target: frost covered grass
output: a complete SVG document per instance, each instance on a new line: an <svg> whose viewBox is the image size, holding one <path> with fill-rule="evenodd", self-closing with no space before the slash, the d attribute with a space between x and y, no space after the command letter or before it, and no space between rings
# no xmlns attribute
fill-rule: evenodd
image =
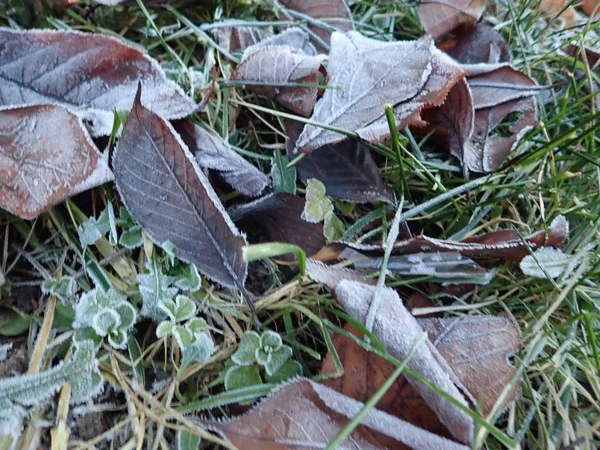
<svg viewBox="0 0 600 450"><path fill-rule="evenodd" d="M520 383L520 394L507 411L494 410L486 417L476 418L476 449L485 442L488 448L559 449L574 445L595 449L600 441L600 332L600 234L600 106L584 88L594 76L589 65L556 53L567 45L599 47L598 24L582 20L574 29L560 30L558 18L542 18L533 1L499 1L499 9L509 11L494 24L507 40L516 67L542 84L538 103L540 124L527 132L511 156L510 162L468 193L460 192L426 210L413 209L463 184L463 172L457 160L438 150L427 138L419 139L407 131L396 142L372 146L376 161L386 183L404 195L404 211L417 211L407 219L413 233L454 240L505 228L517 229L522 237L549 227L552 217L567 216L571 228L567 244L558 260L548 252L539 259L554 262L551 271L570 268L555 280L527 276L515 263L505 263L488 285L431 295L434 305L419 312L442 312L448 317L483 314L513 317L523 331L523 345L512 361L518 370L505 392ZM177 433L167 419L176 415L218 407L223 415L232 414L229 405L253 400L275 388L277 370L239 352L245 331L253 326L251 312L232 295L203 283L195 298L179 298L169 311L154 311L162 320L158 336L153 326L135 331L135 344L125 345L120 319L107 315L105 322L92 324L128 351L118 352L105 343L99 369L111 383L136 396L105 396L104 403L119 402L131 411L141 410L154 427L133 423L139 433L155 433L149 438L157 449L166 437ZM36 17L18 1L0 5L0 24L27 28L35 26L103 33L135 42L160 61L167 74L198 101L210 94L204 114L209 126L232 143L238 152L268 175L273 154L285 154L284 114L275 105L228 84L230 66L225 61L238 56L223 52L202 24L222 18L242 18L262 27L279 20L268 1L199 2L201 6L153 8L136 5L112 8L81 5ZM80 292L90 293L103 278L137 301L143 296L135 275L144 271L144 260L152 259L187 287L196 277L169 261L174 256L155 248L125 214L119 215L118 196L111 185L72 199L30 223L0 212L0 227L3 231L1 273L9 273L14 287L40 286L60 274L71 276ZM318 376L323 355L333 348L328 332L341 332L340 323L347 317L335 308L336 302L317 284L305 278L291 278L288 269L265 260L251 265L250 290L259 294L254 303L262 319L261 331L251 338L257 354L274 349L282 354L278 369L287 365L291 374L299 366L305 375ZM419 38L422 34L414 5L402 6L397 1L350 1L358 32L383 40ZM30 333L26 344L33 349L35 373L61 354L61 344L76 331L60 325L68 322L69 309L50 299L35 306L30 313L38 334ZM382 220L376 229L358 229L358 236L386 239L388 233L387 206L356 206L356 210ZM139 419L121 410L99 438L75 444L74 448L90 448ZM408 275L386 280L404 296L423 289L425 277ZM46 418L36 412L23 430L23 449L37 440L42 432L34 422ZM250 389L236 390L234 379L241 376L265 382ZM210 357L200 356L207 328L216 342ZM189 322L195 304L208 319L209 325ZM535 255L529 256L525 273L541 276ZM56 286L45 285L53 297L68 296ZM237 205L238 199L233 195L222 198L226 207ZM270 329L285 339L269 345ZM109 203L117 219L101 218ZM118 226L123 240L111 239L111 227ZM170 335L179 343L178 348L164 344ZM217 73L212 73L212 61L222 62ZM202 436L216 444L225 444L214 437ZM230 391L223 390L223 384L234 383ZM81 246L88 236L93 245ZM146 381L145 372L157 378Z"/></svg>

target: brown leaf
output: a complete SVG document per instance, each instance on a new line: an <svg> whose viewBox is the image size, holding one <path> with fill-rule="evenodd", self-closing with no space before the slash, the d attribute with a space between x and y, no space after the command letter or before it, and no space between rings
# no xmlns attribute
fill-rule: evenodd
<svg viewBox="0 0 600 450"><path fill-rule="evenodd" d="M242 227L246 227L249 231L259 226L265 232L270 241L295 244L302 248L309 256L319 251L326 243L323 233L323 223L308 223L301 218L305 203L304 199L289 193L279 192L264 197L230 211L232 219Z"/></svg>
<svg viewBox="0 0 600 450"><path fill-rule="evenodd" d="M444 1L434 0L422 0L419 6L418 12L421 23L426 32L432 36L437 40L460 26L466 25L470 26L475 24L479 20L482 15L486 5L486 0L448 0Z"/></svg>
<svg viewBox="0 0 600 450"><path fill-rule="evenodd" d="M339 303L349 315L365 325L375 294L379 297L379 308L374 319L372 331L385 347L389 354L400 360L404 360L411 355L406 364L411 369L417 372L465 406L469 405L467 399L463 396L464 388L436 349L428 339L422 340L424 332L416 320L406 309L395 290L385 287L379 288L359 282L345 280L338 283L334 291ZM447 399L437 394L424 384L410 376L408 380L439 418L441 422L459 442L469 443L472 438L473 426L472 419Z"/></svg>
<svg viewBox="0 0 600 450"><path fill-rule="evenodd" d="M307 117L311 114L317 99L319 78L323 62L327 59L325 55L308 56L301 51L293 47L280 45L261 47L249 55L236 69L232 75L232 79L246 82L246 87L256 93L276 101L297 114ZM311 87L296 86L292 84L307 84Z"/></svg>
<svg viewBox="0 0 600 450"><path fill-rule="evenodd" d="M244 281L246 276L247 264L242 257L242 247L246 245L245 237L236 229L206 177L195 162L194 158L173 128L171 124L141 105L139 90L133 108L127 119L116 149L113 162L117 187L124 203L131 214L155 243L160 245L169 240L177 249L177 255L181 260L195 264L203 274L225 286L239 288L244 292Z"/></svg>
<svg viewBox="0 0 600 450"><path fill-rule="evenodd" d="M349 31L354 30L351 12L347 4L346 0L280 0L288 8L320 21L339 31ZM329 44L331 33L328 29L309 23L309 27L325 44Z"/></svg>
<svg viewBox="0 0 600 450"><path fill-rule="evenodd" d="M510 62L511 58L510 52L507 44L502 35L486 23L481 22L476 24L458 36L456 45L448 51L448 54L458 61L464 64L471 64L495 62Z"/></svg>
<svg viewBox="0 0 600 450"><path fill-rule="evenodd" d="M377 284L375 279L365 280L365 275L355 270L343 267L336 267L325 264L317 260L308 257L306 267L308 276L314 281L325 285L330 289L335 289L338 283L345 280L361 281L368 284Z"/></svg>
<svg viewBox="0 0 600 450"><path fill-rule="evenodd" d="M136 48L129 46L114 38L98 34L88 34L72 31L32 30L25 31L0 28L0 105L35 104L57 103L70 108L83 118L92 122L94 135L109 135L112 129L115 110L130 110L139 81L144 85L143 102L153 111L168 119L177 119L188 115L195 110L196 106L175 83L168 80L157 62Z"/></svg>
<svg viewBox="0 0 600 450"><path fill-rule="evenodd" d="M412 124L423 124L418 112L423 108L442 105L451 87L462 78L463 72L448 56L436 49L431 38L424 38L416 41L384 42L364 37L356 32L340 33L334 32L332 36L330 58L327 68L329 80L328 85L339 89L326 89L322 98L317 103L310 120L356 133L368 142L378 142L388 138L390 133L384 107L388 104L392 105L398 129ZM329 144L333 144L345 139L343 134L308 123L303 130L296 144L296 150L309 152Z"/></svg>
<svg viewBox="0 0 600 450"><path fill-rule="evenodd" d="M242 61L246 60L250 54L263 47L270 46L286 46L293 47L305 54L309 56L314 56L318 53L314 46L310 41L310 35L302 29L298 27L292 27L286 29L280 33L270 36L255 44L246 48L242 57Z"/></svg>
<svg viewBox="0 0 600 450"><path fill-rule="evenodd" d="M599 78L600 76L600 53L586 47L582 53L579 48L573 45L569 45L565 47L564 51L571 56L575 57L581 61L593 73L596 73ZM581 70L576 70L576 76L586 79L585 90L589 93L596 93L594 99L597 110L600 105L600 84L595 79L591 79L585 71Z"/></svg>
<svg viewBox="0 0 600 450"><path fill-rule="evenodd" d="M474 128L474 118L475 114L471 94L467 83L464 79L456 83L450 91L443 105L437 108L426 110L423 114L423 118L429 125L420 132L427 135L430 131L435 131L437 139L441 141L446 146L452 154L461 160L464 168L467 169L473 165L463 160L471 155L465 153L465 147L471 138Z"/></svg>
<svg viewBox="0 0 600 450"><path fill-rule="evenodd" d="M393 255L402 255L426 252L459 252L466 257L476 259L496 259L512 261L519 261L532 251L543 246L559 247L563 246L569 233L569 225L564 216L557 216L549 225L547 236L545 230L526 236L522 241L517 232L506 230L493 232L459 241L442 240L422 235L409 239L397 241L392 251ZM341 254L347 247L369 256L382 256L384 251L381 245L375 245L340 243L336 243L328 245L312 258L323 261L330 261L339 258Z"/></svg>
<svg viewBox="0 0 600 450"><path fill-rule="evenodd" d="M0 207L25 219L33 219L47 209L78 193L112 180L113 176L106 161L97 149L79 118L61 105L37 105L31 106L0 108Z"/></svg>
<svg viewBox="0 0 600 450"><path fill-rule="evenodd" d="M218 431L232 444L241 449L280 450L298 450L324 448L364 405L323 385L304 379L299 380L282 386L245 415L228 421L202 421L203 424ZM419 429L408 423L376 409L371 409L363 419L360 425L340 444L340 448L357 448L367 450L378 450L384 448L396 449L401 448L401 442L414 449L423 450L468 450L465 446Z"/></svg>
<svg viewBox="0 0 600 450"><path fill-rule="evenodd" d="M590 16L597 15L600 11L600 1L598 0L583 0L582 3L582 8L585 13Z"/></svg>
<svg viewBox="0 0 600 450"><path fill-rule="evenodd" d="M212 32L216 38L219 46L229 52L240 50L244 51L245 49L262 41L274 35L272 30L261 27L254 27L245 25L245 21L234 19L228 19L214 23L220 27L214 29Z"/></svg>
<svg viewBox="0 0 600 450"><path fill-rule="evenodd" d="M327 194L337 199L361 204L381 201L395 205L395 197L392 189L385 185L368 147L354 140L345 140L337 144L328 145L308 154L296 163L296 170L301 181L305 184L311 179L317 179L324 184ZM295 143L304 125L287 119L286 128L288 138L286 145L288 157L292 158Z"/></svg>
<svg viewBox="0 0 600 450"><path fill-rule="evenodd" d="M270 183L268 177L247 161L230 147L228 143L212 132L188 119L184 119L172 123L184 142L195 157L198 164L201 168L215 171L221 179L244 195L251 196L258 196Z"/></svg>

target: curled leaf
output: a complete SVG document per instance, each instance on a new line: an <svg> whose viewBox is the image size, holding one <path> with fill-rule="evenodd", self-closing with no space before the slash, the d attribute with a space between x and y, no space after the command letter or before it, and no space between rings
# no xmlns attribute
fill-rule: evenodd
<svg viewBox="0 0 600 450"><path fill-rule="evenodd" d="M169 241L177 250L177 255L181 260L195 264L200 272L225 286L240 288L243 292L247 266L241 255L241 248L246 245L245 237L236 229L206 177L199 168L190 152L169 123L141 105L139 90L133 108L126 122L114 156L114 168L117 187L124 203L131 214L157 245Z"/></svg>
<svg viewBox="0 0 600 450"><path fill-rule="evenodd" d="M319 79L322 68L322 64L326 59L325 55L308 56L300 50L289 46L278 45L261 47L247 56L245 60L238 66L232 75L232 79L246 82L246 87L256 93L276 101L297 114L307 117L311 114L317 99ZM311 86L294 86L294 84L307 84Z"/></svg>
<svg viewBox="0 0 600 450"><path fill-rule="evenodd" d="M424 106L441 106L452 86L463 77L463 71L446 55L435 48L431 37L414 41L384 42L364 37L356 32L341 33L335 32L332 36L332 43L327 71L329 80L328 85L339 89L326 89L324 95L316 104L311 120L354 133L369 142L379 142L387 138L390 132L385 113L385 104L392 105L398 128L423 123L418 113ZM310 152L326 145L336 143L344 139L344 135L329 129L307 123L296 143L296 150Z"/></svg>
<svg viewBox="0 0 600 450"><path fill-rule="evenodd" d="M449 0L445 1L433 0L421 0L418 12L421 23L427 33L438 39L462 25L474 25L479 19L483 13L486 4L486 0Z"/></svg>
<svg viewBox="0 0 600 450"><path fill-rule="evenodd" d="M237 50L244 50L249 47L258 43L273 35L272 30L267 28L247 26L246 21L235 19L228 19L213 24L218 26L213 32L220 47L229 52Z"/></svg>
<svg viewBox="0 0 600 450"><path fill-rule="evenodd" d="M0 108L0 207L25 219L33 219L50 207L55 205L76 194L100 185L113 179L113 175L108 166L107 162L98 151L82 123L78 117L60 105L35 105L19 107ZM2 91L4 84L0 83L0 98L4 97ZM3 69L0 61L0 76Z"/></svg>
<svg viewBox="0 0 600 450"><path fill-rule="evenodd" d="M189 118L172 123L175 129L180 135L183 141L194 155L199 166L216 172L224 181L244 195L255 196L261 193L269 183L268 177L247 161L230 147L228 143L203 127L194 123Z"/></svg>
<svg viewBox="0 0 600 450"><path fill-rule="evenodd" d="M466 64L505 62L510 62L511 57L508 45L502 35L486 23L482 22L476 24L458 36L458 41L455 46L448 51L448 54L461 63Z"/></svg>
<svg viewBox="0 0 600 450"><path fill-rule="evenodd" d="M31 30L24 31L0 28L0 80L0 106L22 104L58 103L75 111L83 118L92 121L93 135L109 135L112 129L115 110L130 110L139 82L144 86L143 101L150 109L168 119L181 118L193 112L197 107L175 83L168 80L157 62L141 51L109 36L71 31Z"/></svg>

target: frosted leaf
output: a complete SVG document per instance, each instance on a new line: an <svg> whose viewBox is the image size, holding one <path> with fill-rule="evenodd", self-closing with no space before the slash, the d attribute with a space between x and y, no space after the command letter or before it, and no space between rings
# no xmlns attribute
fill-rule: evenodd
<svg viewBox="0 0 600 450"><path fill-rule="evenodd" d="M255 331L247 331L241 338L238 348L231 358L235 363L244 366L253 364L256 360L256 352L260 347L261 338Z"/></svg>
<svg viewBox="0 0 600 450"><path fill-rule="evenodd" d="M2 362L6 360L8 353L12 348L13 347L13 343L11 341L10 343L4 344L0 344L0 362Z"/></svg>
<svg viewBox="0 0 600 450"><path fill-rule="evenodd" d="M262 448L325 448L344 426L364 408L364 404L343 395L325 386L304 379L300 379L292 383L285 384L244 415L225 421L215 421L203 420L203 424L218 431L234 446L241 449ZM469 447L428 432L395 417L374 408L369 411L360 424L339 447L345 449L378 450L385 448L402 448L402 444L421 450L468 450ZM393 447L383 445L380 433L395 440Z"/></svg>
<svg viewBox="0 0 600 450"><path fill-rule="evenodd" d="M262 380L259 373L257 365L240 366L234 365L225 372L224 383L225 389L229 391L232 390L262 384Z"/></svg>
<svg viewBox="0 0 600 450"><path fill-rule="evenodd" d="M77 230L80 243L84 246L90 246L94 244L100 239L103 235L99 228L96 220L94 217L90 217L88 220L80 225Z"/></svg>
<svg viewBox="0 0 600 450"><path fill-rule="evenodd" d="M323 221L329 212L333 210L333 205L330 199L326 195L325 186L319 181L315 179L308 179L305 197L305 205L301 218L310 223L315 223Z"/></svg>
<svg viewBox="0 0 600 450"><path fill-rule="evenodd" d="M283 364L289 360L293 353L291 347L286 345L282 345L279 349L269 352L270 356L266 362L262 363L259 361L265 368L267 375L271 376L275 374L283 365Z"/></svg>
<svg viewBox="0 0 600 450"><path fill-rule="evenodd" d="M120 324L119 314L115 311L111 309L105 308L95 314L93 319L92 326L96 333L100 336L104 337L111 331L118 328Z"/></svg>
<svg viewBox="0 0 600 450"><path fill-rule="evenodd" d="M452 59L436 49L431 38L427 37L414 41L383 42L368 38L352 31L345 34L336 32L332 33L330 57L327 69L329 86L335 86L341 89L326 89L322 98L316 103L311 121L354 132L367 141L373 143L379 142L389 137L389 128L385 114L385 104L392 105L398 128L410 125L423 125L418 112L426 106L438 106L442 104L453 85L463 77L463 72ZM325 145L343 141L344 135L315 125L307 124L296 142L296 150L310 152Z"/></svg>
<svg viewBox="0 0 600 450"><path fill-rule="evenodd" d="M201 437L189 431L185 430L178 430L176 436L176 450L200 450L201 441Z"/></svg>
<svg viewBox="0 0 600 450"><path fill-rule="evenodd" d="M2 93L8 83L2 82L0 86L0 207L25 219L33 219L50 207L60 203L74 195L113 180L113 175L104 156L100 154L79 117L61 106L51 104L2 108L2 99L7 100L23 90L17 87L9 89L10 93ZM0 52L0 80L3 72L10 69L2 60L7 47L1 36L6 32L0 29L0 40L3 46ZM19 60L28 61L20 49Z"/></svg>
<svg viewBox="0 0 600 450"><path fill-rule="evenodd" d="M176 308L175 317L176 322L182 322L190 318L195 314L196 310L196 306L192 300L188 297L183 295L178 295L175 299Z"/></svg>
<svg viewBox="0 0 600 450"><path fill-rule="evenodd" d="M123 301L116 306L115 309L119 316L120 322L120 328L124 329L128 329L132 327L135 323L137 318L137 314L135 309L128 301Z"/></svg>
<svg viewBox="0 0 600 450"><path fill-rule="evenodd" d="M256 361L258 364L266 367L270 362L272 357L272 353L270 352L265 351L264 349L259 347L255 351L255 357Z"/></svg>
<svg viewBox="0 0 600 450"><path fill-rule="evenodd" d="M198 333L195 337L193 342L184 349L182 357L180 370L184 369L192 363L202 363L209 359L214 350L214 343L207 333Z"/></svg>
<svg viewBox="0 0 600 450"><path fill-rule="evenodd" d="M186 264L181 269L181 274L173 279L173 284L183 291L190 291L194 292L200 289L202 281L197 269L194 264Z"/></svg>
<svg viewBox="0 0 600 450"><path fill-rule="evenodd" d="M157 326L156 333L157 338L161 339L166 336L172 333L175 327L174 323L170 321L163 321Z"/></svg>
<svg viewBox="0 0 600 450"><path fill-rule="evenodd" d="M287 167L288 163L290 162L287 156L283 156L279 155L278 157L272 158L271 163L272 165L270 174L273 181L273 190L276 192L284 192L292 194L296 194L296 184L297 174L295 166Z"/></svg>
<svg viewBox="0 0 600 450"><path fill-rule="evenodd" d="M354 281L344 281L337 284L335 291L339 302L349 315L364 324L376 291L381 300L379 308L373 324L373 334L379 338L390 354L403 361L413 349L414 345L422 338L424 331L413 316L406 309L396 291L386 287L378 289L374 286ZM457 401L466 406L467 402L461 391L457 388L458 380L428 339L419 344L406 365L416 371L445 391ZM461 442L470 442L473 430L472 419L447 400L432 391L422 383L409 377L408 381L413 385L451 433Z"/></svg>
<svg viewBox="0 0 600 450"><path fill-rule="evenodd" d="M461 26L469 27L474 25L478 21L482 15L486 5L486 0L450 0L443 2L427 0L422 0L419 6L418 12L421 23L426 33L434 37L436 40L441 38L448 33Z"/></svg>
<svg viewBox="0 0 600 450"><path fill-rule="evenodd" d="M201 318L195 317L186 323L186 327L195 335L201 333L208 333L208 328L207 324L205 320Z"/></svg>
<svg viewBox="0 0 600 450"><path fill-rule="evenodd" d="M147 264L148 273L138 275L139 287L143 302L140 315L144 317L148 317L157 322L165 318L166 314L160 307L160 305L168 302L172 302L173 298L177 295L178 289L170 286L170 277L163 274L157 261L153 261Z"/></svg>
<svg viewBox="0 0 600 450"><path fill-rule="evenodd" d="M122 233L119 239L119 244L124 247L128 249L134 249L142 246L143 242L143 237L142 230L141 226L136 225Z"/></svg>
<svg viewBox="0 0 600 450"><path fill-rule="evenodd" d="M303 374L302 366L296 361L288 359L280 368L271 375L267 374L266 373L265 380L268 383L275 383L279 384L301 375Z"/></svg>
<svg viewBox="0 0 600 450"><path fill-rule="evenodd" d="M110 345L114 348L119 349L127 349L127 333L123 328L119 328L111 331L108 335L108 341Z"/></svg>
<svg viewBox="0 0 600 450"><path fill-rule="evenodd" d="M158 305L159 309L163 311L171 321L175 322L176 320L176 310L177 308L174 301L172 300L169 300L165 301L161 301Z"/></svg>
<svg viewBox="0 0 600 450"><path fill-rule="evenodd" d="M0 31L0 41L3 45L0 55L0 105L59 103L76 111L83 118L91 120L95 135L109 135L113 127L114 111L130 111L139 82L144 86L143 102L153 111L168 119L175 119L187 116L195 110L196 106L175 83L167 79L157 62L141 51L112 37L71 31L37 30L13 30L3 27ZM54 127L59 134L65 133L63 127Z"/></svg>
<svg viewBox="0 0 600 450"><path fill-rule="evenodd" d="M229 19L214 23L220 26L214 29L213 33L217 39L219 46L230 52L237 50L243 50L268 38L273 34L270 28L247 26L246 21L233 19Z"/></svg>
<svg viewBox="0 0 600 450"><path fill-rule="evenodd" d="M63 276L59 279L47 279L42 285L42 292L45 294L49 294L55 296L62 304L71 304L77 291L77 284L75 278L68 276Z"/></svg>
<svg viewBox="0 0 600 450"><path fill-rule="evenodd" d="M322 65L328 56L322 55L309 56L296 48L284 45L261 46L246 57L238 66L233 73L231 79L246 82L246 88L260 95L276 101L296 114L306 117L310 116L315 104L319 90L318 86L321 75ZM311 86L297 86L293 84L306 84Z"/></svg>
<svg viewBox="0 0 600 450"><path fill-rule="evenodd" d="M194 339L194 337L191 331L183 326L176 325L172 331L172 334L176 342L180 349L184 350L191 344Z"/></svg>
<svg viewBox="0 0 600 450"><path fill-rule="evenodd" d="M324 284L331 289L334 289L340 281L344 280L365 281L363 273L344 267L335 267L327 265L319 261L309 258L307 261L307 272L310 278L316 282Z"/></svg>
<svg viewBox="0 0 600 450"><path fill-rule="evenodd" d="M126 302L126 297L113 289L105 291L100 288L96 288L83 294L75 308L75 319L73 323L73 328L93 327L93 321L96 314L106 308L113 309L120 305L121 303Z"/></svg>
<svg viewBox="0 0 600 450"><path fill-rule="evenodd" d="M523 273L528 276L545 279L548 278L555 279L564 274L566 270L570 265L573 259L571 256L564 254L561 250L549 247L542 247L524 258L520 263L520 268Z"/></svg>
<svg viewBox="0 0 600 450"><path fill-rule="evenodd" d="M271 330L266 330L261 334L260 343L261 347L265 349L278 350L282 345L282 340L280 334L276 333Z"/></svg>
<svg viewBox="0 0 600 450"><path fill-rule="evenodd" d="M258 196L269 184L268 177L231 148L230 144L214 133L188 119L174 122L174 127L195 157L198 164L201 168L212 170L224 181L242 194L249 196Z"/></svg>
<svg viewBox="0 0 600 450"><path fill-rule="evenodd" d="M278 34L270 36L245 49L241 59L242 62L246 60L250 55L261 48L268 46L286 46L293 47L301 51L308 56L313 56L317 54L317 50L315 48L310 42L310 36L303 29L296 27L290 27Z"/></svg>

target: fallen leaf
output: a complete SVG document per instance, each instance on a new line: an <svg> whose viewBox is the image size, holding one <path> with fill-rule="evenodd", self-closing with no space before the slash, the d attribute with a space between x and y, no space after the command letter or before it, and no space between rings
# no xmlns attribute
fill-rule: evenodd
<svg viewBox="0 0 600 450"><path fill-rule="evenodd" d="M217 431L234 446L241 449L280 450L293 449L298 450L324 448L365 405L322 385L302 378L290 383L283 385L245 415L226 421L203 420L202 424ZM468 450L465 446L423 430L377 409L371 409L359 425L338 447L369 450L377 450L383 448L399 448L401 442L414 449L423 450Z"/></svg>
<svg viewBox="0 0 600 450"><path fill-rule="evenodd" d="M278 45L261 47L247 56L245 60L238 65L231 78L246 83L246 88L260 95L274 100L297 114L307 117L311 114L317 99L319 79L323 62L328 58L324 55L309 56L294 47ZM307 84L312 86L295 86L295 84Z"/></svg>
<svg viewBox="0 0 600 450"><path fill-rule="evenodd" d="M154 242L160 245L169 240L177 250L177 257L186 262L193 263L203 274L227 287L236 287L243 291L247 268L247 264L242 257L242 247L246 245L245 237L236 229L206 177L196 163L192 155L173 128L171 124L142 106L140 99L141 93L139 89L132 110L129 115L118 143L113 162L116 184L122 199L128 210Z"/></svg>
<svg viewBox="0 0 600 450"><path fill-rule="evenodd" d="M403 255L427 252L457 252L466 257L476 259L495 259L513 261L520 261L533 250L545 246L561 248L564 244L569 233L569 225L565 217L561 215L553 219L548 229L548 234L544 231L537 232L521 239L517 232L508 230L497 231L469 238L462 241L455 241L432 238L424 235L396 242L392 251L392 255ZM366 255L372 257L382 256L384 251L381 245L341 243L334 243L327 246L312 258L323 261L330 261L339 258L341 254L347 247Z"/></svg>
<svg viewBox="0 0 600 450"><path fill-rule="evenodd" d="M384 202L395 205L395 197L393 191L385 185L368 147L354 140L345 140L337 144L327 145L307 155L296 163L296 170L301 181L306 185L309 179L317 179L325 185L327 194L337 199L357 203ZM302 124L289 120L285 122L288 138L286 145L288 156L292 156L293 148L302 128Z"/></svg>
<svg viewBox="0 0 600 450"><path fill-rule="evenodd" d="M448 54L461 63L466 64L471 64L495 62L510 62L511 58L510 51L506 42L502 35L486 23L482 22L476 24L462 33L458 36L456 45L448 51Z"/></svg>
<svg viewBox="0 0 600 450"><path fill-rule="evenodd" d="M306 267L308 276L314 281L325 285L330 289L335 289L338 283L345 280L361 281L368 284L372 284L376 283L376 280L366 280L364 274L358 271L344 267L336 267L325 264L317 260L308 257Z"/></svg>
<svg viewBox="0 0 600 450"><path fill-rule="evenodd" d="M474 128L474 119L475 113L470 90L467 82L463 79L453 86L442 106L424 111L423 118L429 125L421 131L420 134L427 134L432 131L435 132L437 140L441 141L449 150L452 154L461 160L463 167L467 170L475 165L465 159L471 157L465 148L471 138Z"/></svg>
<svg viewBox="0 0 600 450"><path fill-rule="evenodd" d="M346 0L280 0L286 7L317 20L339 31L349 31L354 30L351 12L347 4ZM330 44L331 31L315 24L308 23L309 29L315 33L325 44ZM318 47L323 48L319 44Z"/></svg>
<svg viewBox="0 0 600 450"><path fill-rule="evenodd" d="M600 1L598 0L583 0L582 3L582 8L585 13L589 16L594 16L599 13L600 13Z"/></svg>
<svg viewBox="0 0 600 450"><path fill-rule="evenodd" d="M435 48L431 37L414 41L384 42L364 37L357 32L339 33L335 31L332 35L330 58L327 68L330 89L326 89L322 98L316 104L310 121L353 132L368 142L379 142L389 137L390 132L385 114L385 105L390 104L393 108L398 128L423 123L418 112L425 107L441 105L454 84L462 78L463 72L451 58ZM336 143L344 139L343 134L308 123L297 140L296 149L307 153L326 145Z"/></svg>
<svg viewBox="0 0 600 450"><path fill-rule="evenodd" d="M29 30L25 31L0 28L0 105L42 104L51 103L69 107L84 119L91 121L93 135L107 135L111 133L115 110L130 110L139 81L144 85L143 101L152 111L168 119L182 118L195 110L196 106L175 83L168 80L157 62L141 51L114 38L97 34L89 34L73 31Z"/></svg>
<svg viewBox="0 0 600 450"><path fill-rule="evenodd" d="M372 330L390 354L399 360L404 360L411 354L406 366L417 372L465 406L468 406L468 402L459 389L460 382L428 339L421 341L424 331L413 316L407 311L395 290L385 287L379 288L359 282L344 280L337 284L335 291L337 300L348 314L363 324L365 323L376 292L380 299L378 311L375 316ZM460 409L443 397L431 390L424 384L409 376L408 381L420 394L429 406L437 415L442 423L459 442L469 443L472 438L473 428L472 419Z"/></svg>
<svg viewBox="0 0 600 450"><path fill-rule="evenodd" d="M597 77L600 77L600 53L589 48L585 47L581 53L579 46L569 45L563 50L569 55L575 57L588 67L593 74L597 74ZM596 110L600 105L600 84L583 70L579 70L575 70L576 76L586 79L585 88L586 92L591 93L596 93L594 100L596 105Z"/></svg>
<svg viewBox="0 0 600 450"><path fill-rule="evenodd" d="M287 46L296 48L306 55L311 56L317 55L317 51L314 46L310 41L310 36L305 31L298 27L292 27L286 29L280 33L268 37L247 48L242 56L242 61L248 58L248 56L260 48L268 46Z"/></svg>
<svg viewBox="0 0 600 450"><path fill-rule="evenodd" d="M30 106L0 108L0 207L25 219L33 219L50 207L55 205L76 194L112 180L113 176L105 159L98 151L80 119L64 107L57 105L36 105Z"/></svg>
<svg viewBox="0 0 600 450"><path fill-rule="evenodd" d="M212 132L188 119L183 119L173 123L175 130L180 134L181 138L195 157L198 164L201 168L215 171L221 179L244 195L251 196L257 196L270 184L267 176L247 161L230 147L228 143Z"/></svg>
<svg viewBox="0 0 600 450"><path fill-rule="evenodd" d="M271 28L248 26L245 20L231 19L227 19L222 21L216 22L212 25L216 25L219 27L212 30L212 34L215 36L219 46L229 52L239 50L243 51L252 46L274 35Z"/></svg>
<svg viewBox="0 0 600 450"><path fill-rule="evenodd" d="M486 0L449 0L445 1L433 0L422 0L419 6L418 12L421 23L426 32L432 36L437 40L460 26L472 26L481 18L487 2Z"/></svg>
<svg viewBox="0 0 600 450"><path fill-rule="evenodd" d="M317 252L326 244L321 223L309 223L302 220L301 215L304 209L305 201L300 197L284 192L279 192L264 197L230 211L232 219L243 228L247 227L249 231L260 227L271 241L289 243L297 245L305 251L309 256Z"/></svg>

